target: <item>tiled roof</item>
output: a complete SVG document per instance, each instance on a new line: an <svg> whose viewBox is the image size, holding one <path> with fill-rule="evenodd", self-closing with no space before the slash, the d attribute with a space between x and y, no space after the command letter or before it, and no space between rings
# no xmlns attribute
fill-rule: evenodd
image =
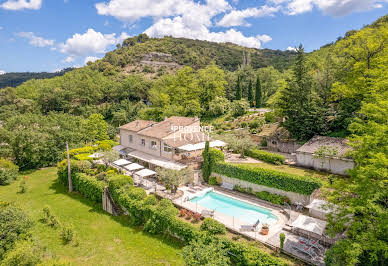
<svg viewBox="0 0 388 266"><path fill-rule="evenodd" d="M168 118L161 122L153 124L153 125L142 130L137 133L144 136L146 136L150 137L159 138L157 139L163 138L173 133L172 126L188 126L193 124L193 123L198 121L198 118L189 117L185 117L173 116L169 118Z"/></svg>
<svg viewBox="0 0 388 266"><path fill-rule="evenodd" d="M338 157L342 157L347 151L351 150L351 147L347 144L349 140L342 138L337 138L325 136L315 136L307 142L303 146L296 150L296 152L308 153L313 154L321 147L324 146L337 149L338 153L337 155Z"/></svg>
<svg viewBox="0 0 388 266"><path fill-rule="evenodd" d="M120 127L120 129L124 129L129 130L136 132L137 132L146 128L153 124L155 124L156 123L152 121L142 120L137 120L133 121Z"/></svg>

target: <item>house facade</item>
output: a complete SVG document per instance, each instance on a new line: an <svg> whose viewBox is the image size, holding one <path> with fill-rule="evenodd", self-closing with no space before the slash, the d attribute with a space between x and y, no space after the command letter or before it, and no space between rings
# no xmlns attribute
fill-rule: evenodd
<svg viewBox="0 0 388 266"><path fill-rule="evenodd" d="M145 120L136 120L124 125L119 128L120 138L120 144L115 150L119 150L123 157L130 159L134 159L146 165L148 168L153 169L160 167L180 170L190 165L195 171L200 169L202 159L201 155L206 141L209 140L208 134L201 129L200 125L200 121L198 117L183 117L173 116L160 122L149 121Z"/></svg>
<svg viewBox="0 0 388 266"><path fill-rule="evenodd" d="M323 136L315 136L310 140L302 146L296 150L296 161L297 165L304 167L325 171L335 174L343 175L347 175L347 170L354 168L355 164L353 160L347 156L347 152L351 151L351 147L347 145L347 140L343 138L338 138Z"/></svg>

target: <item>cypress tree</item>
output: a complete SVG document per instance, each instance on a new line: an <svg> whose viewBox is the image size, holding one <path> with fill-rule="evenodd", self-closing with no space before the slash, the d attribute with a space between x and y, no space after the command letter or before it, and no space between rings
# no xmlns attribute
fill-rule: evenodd
<svg viewBox="0 0 388 266"><path fill-rule="evenodd" d="M241 100L242 95L241 82L240 76L238 76L236 87L236 100Z"/></svg>
<svg viewBox="0 0 388 266"><path fill-rule="evenodd" d="M256 105L255 106L256 108L260 108L262 104L262 96L261 85L259 75L257 75L256 85L255 98Z"/></svg>
<svg viewBox="0 0 388 266"><path fill-rule="evenodd" d="M254 105L253 93L252 82L250 79L248 89L248 99L250 106L251 107L255 106Z"/></svg>
<svg viewBox="0 0 388 266"><path fill-rule="evenodd" d="M202 169L202 174L204 181L208 182L208 180L211 174L211 162L209 148L209 141L206 141L205 148L203 152L202 153L203 160Z"/></svg>

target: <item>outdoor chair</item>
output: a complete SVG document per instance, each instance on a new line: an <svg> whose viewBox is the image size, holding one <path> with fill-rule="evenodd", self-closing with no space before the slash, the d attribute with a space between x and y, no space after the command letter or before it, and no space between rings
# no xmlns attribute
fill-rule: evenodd
<svg viewBox="0 0 388 266"><path fill-rule="evenodd" d="M304 245L309 246L316 249L319 253L323 252L324 250L323 246L319 244L319 240L321 239L315 240L317 239L307 239L303 237L299 237L299 242Z"/></svg>
<svg viewBox="0 0 388 266"><path fill-rule="evenodd" d="M296 250L309 256L310 258L315 259L317 256L317 254L313 251L311 246L308 246L303 244L299 242L295 243L297 244L292 244L292 248L296 249Z"/></svg>

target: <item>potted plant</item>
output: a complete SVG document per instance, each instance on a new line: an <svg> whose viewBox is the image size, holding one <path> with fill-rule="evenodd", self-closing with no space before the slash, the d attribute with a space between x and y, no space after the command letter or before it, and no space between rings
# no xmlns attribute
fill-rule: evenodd
<svg viewBox="0 0 388 266"><path fill-rule="evenodd" d="M269 225L267 224L263 224L261 230L261 234L266 235L268 234L269 230Z"/></svg>

